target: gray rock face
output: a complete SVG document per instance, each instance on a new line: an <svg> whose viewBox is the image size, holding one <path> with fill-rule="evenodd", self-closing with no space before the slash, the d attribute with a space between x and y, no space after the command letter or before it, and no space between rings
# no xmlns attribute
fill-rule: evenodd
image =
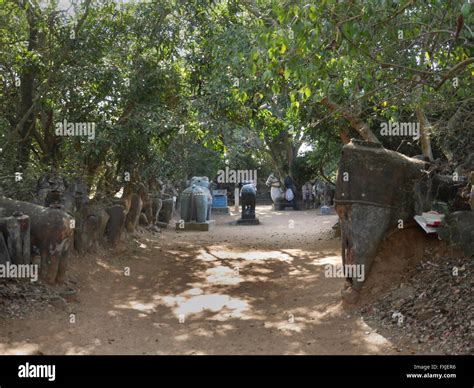
<svg viewBox="0 0 474 388"><path fill-rule="evenodd" d="M354 141L343 147L338 174L335 197L336 209L340 219L342 235L342 251L343 265L363 265L366 279L378 248L383 238L390 229L397 226L399 220L407 221L412 218L415 213L415 198L413 188L423 175L425 163L416 159L409 158L399 153L384 149L381 145L359 141ZM354 277L351 285L358 290L362 287L362 283Z"/></svg>
<svg viewBox="0 0 474 388"><path fill-rule="evenodd" d="M474 212L470 211L459 211L451 213L446 216L442 225L439 229L438 233L440 237L454 245L459 246L468 257L474 255Z"/></svg>

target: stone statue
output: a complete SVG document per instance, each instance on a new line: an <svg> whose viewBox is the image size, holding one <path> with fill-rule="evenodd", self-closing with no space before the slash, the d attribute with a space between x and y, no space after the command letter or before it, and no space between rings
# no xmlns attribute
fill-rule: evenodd
<svg viewBox="0 0 474 388"><path fill-rule="evenodd" d="M312 203L312 186L310 182L308 180L302 187L302 195L304 206L306 210L310 208Z"/></svg>
<svg viewBox="0 0 474 388"><path fill-rule="evenodd" d="M240 197L241 199L242 211L241 218L236 222L239 224L259 224L259 220L255 217L256 195L256 191L257 191L255 183L247 181L241 183Z"/></svg>
<svg viewBox="0 0 474 388"><path fill-rule="evenodd" d="M287 207L293 207L294 210L299 210L296 201L295 192L291 177L287 176L285 180L285 184L283 185L279 178L274 174L272 174L267 178L266 185L271 188L271 197L274 204L274 210L283 210Z"/></svg>
<svg viewBox="0 0 474 388"><path fill-rule="evenodd" d="M193 177L189 182L188 187L182 192L181 199L181 219L185 222L192 222L203 223L210 220L211 215L212 197L210 190L210 183L208 177Z"/></svg>

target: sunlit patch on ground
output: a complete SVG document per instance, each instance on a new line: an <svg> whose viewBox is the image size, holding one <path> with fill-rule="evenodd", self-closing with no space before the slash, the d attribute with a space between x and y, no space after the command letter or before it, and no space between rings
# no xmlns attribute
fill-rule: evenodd
<svg viewBox="0 0 474 388"><path fill-rule="evenodd" d="M314 260L309 264L317 266L336 265L340 265L341 263L341 257L339 256L327 256L329 257L319 258Z"/></svg>
<svg viewBox="0 0 474 388"><path fill-rule="evenodd" d="M7 355L29 355L37 353L39 351L40 347L38 344L30 343L26 341L19 342L5 343L0 343L0 354Z"/></svg>
<svg viewBox="0 0 474 388"><path fill-rule="evenodd" d="M66 343L65 346L66 344L67 349L65 353L67 355L87 355L93 353L94 349L99 346L101 345L100 339L93 342L93 343L82 346L74 346L71 344Z"/></svg>
<svg viewBox="0 0 474 388"><path fill-rule="evenodd" d="M219 314L213 316L212 318L218 320L224 318L241 318L245 315L243 313L249 309L248 303L244 300L237 298L233 298L227 295L219 294L205 294L187 297L179 296L166 296L162 298L165 305L172 308L176 317L179 319L183 317L187 317L207 311ZM222 313L222 317L218 315Z"/></svg>
<svg viewBox="0 0 474 388"><path fill-rule="evenodd" d="M354 334L351 342L356 343L364 343L367 349L367 353L379 353L383 349L392 346L391 342L387 339L381 335L373 331L373 329L364 322L363 318L361 318L356 321L356 325L360 328Z"/></svg>
<svg viewBox="0 0 474 388"><path fill-rule="evenodd" d="M197 260L208 261L215 261L217 258L215 256L208 252L202 249L199 252L198 256L196 258Z"/></svg>
<svg viewBox="0 0 474 388"><path fill-rule="evenodd" d="M253 261L257 261L274 260L283 261L288 263L292 262L293 258L288 254L281 251L260 251L256 250L248 251L241 251L219 250L214 250L210 249L210 254L216 258L222 260L237 259ZM197 257L200 258L201 256Z"/></svg>
<svg viewBox="0 0 474 388"><path fill-rule="evenodd" d="M275 322L265 322L264 327L267 329L274 329L282 332L287 335L291 334L291 332L300 333L304 329L306 325L297 318L290 315L287 320L283 320Z"/></svg>
<svg viewBox="0 0 474 388"><path fill-rule="evenodd" d="M206 273L209 275L206 277L206 281L211 284L231 285L235 285L241 283L242 279L239 275L238 269L233 269L222 265L207 270Z"/></svg>
<svg viewBox="0 0 474 388"><path fill-rule="evenodd" d="M107 270L116 275L123 275L123 270L120 270L110 265L111 264L104 260L97 260L97 264Z"/></svg>
<svg viewBox="0 0 474 388"><path fill-rule="evenodd" d="M115 306L116 308L123 309L131 309L136 310L141 312L145 312L149 313L154 311L156 306L155 304L151 303L145 303L138 301L130 301L125 304L119 304Z"/></svg>
<svg viewBox="0 0 474 388"><path fill-rule="evenodd" d="M185 292L185 294L192 295L190 296L195 296L203 294L203 290L201 288L195 287L197 288L193 288Z"/></svg>
<svg viewBox="0 0 474 388"><path fill-rule="evenodd" d="M306 269L302 268L295 268L293 269L292 269L287 273L291 276L301 276L309 273L310 272Z"/></svg>

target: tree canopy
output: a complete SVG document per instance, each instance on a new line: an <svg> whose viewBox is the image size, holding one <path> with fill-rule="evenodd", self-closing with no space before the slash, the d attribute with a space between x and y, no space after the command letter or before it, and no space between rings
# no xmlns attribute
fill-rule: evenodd
<svg viewBox="0 0 474 388"><path fill-rule="evenodd" d="M79 1L0 0L0 161L3 172L2 181L12 182L16 173L22 173L25 179L51 167L68 171L86 178L98 191L113 192L120 186L124 173L128 172L136 182L157 175L179 180L193 174L212 175L227 162L251 168L268 163L281 174L304 175L303 180L319 175L331 180L336 168L340 148L353 137L382 143L385 147L411 155L423 154L429 158L444 158L455 166L463 162L473 150L473 31L473 6L468 1L424 0L325 0L311 1L289 0L233 0ZM419 140L408 137L384 137L380 132L381 122L420 122L421 134ZM95 123L94 138L57 135L57 127L64 121L78 123Z"/></svg>

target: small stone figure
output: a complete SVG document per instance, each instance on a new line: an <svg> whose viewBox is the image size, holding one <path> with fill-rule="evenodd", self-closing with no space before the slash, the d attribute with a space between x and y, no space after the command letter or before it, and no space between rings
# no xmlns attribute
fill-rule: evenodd
<svg viewBox="0 0 474 388"><path fill-rule="evenodd" d="M259 224L259 220L255 217L256 195L256 183L246 181L241 183L242 186L240 191L240 195L242 208L242 212L241 217L237 222L239 224Z"/></svg>
<svg viewBox="0 0 474 388"><path fill-rule="evenodd" d="M310 182L308 180L302 187L302 194L304 206L306 210L310 208L312 203L312 186Z"/></svg>

